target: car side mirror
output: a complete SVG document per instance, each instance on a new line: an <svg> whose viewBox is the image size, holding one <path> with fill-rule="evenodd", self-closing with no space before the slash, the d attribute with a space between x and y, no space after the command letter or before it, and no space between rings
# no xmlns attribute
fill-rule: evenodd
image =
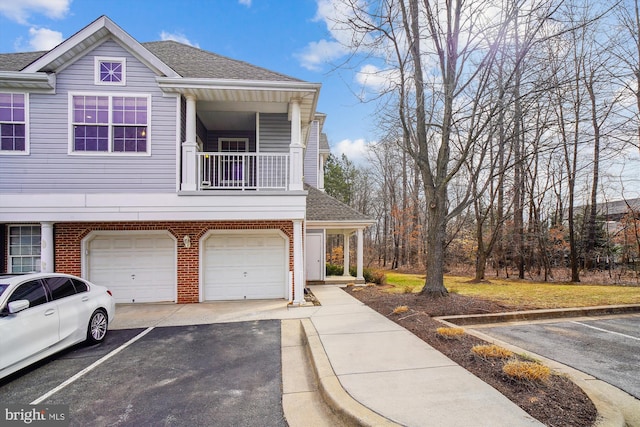
<svg viewBox="0 0 640 427"><path fill-rule="evenodd" d="M29 308L30 302L27 300L15 300L17 301L13 301L8 304L8 310L10 314L13 314Z"/></svg>

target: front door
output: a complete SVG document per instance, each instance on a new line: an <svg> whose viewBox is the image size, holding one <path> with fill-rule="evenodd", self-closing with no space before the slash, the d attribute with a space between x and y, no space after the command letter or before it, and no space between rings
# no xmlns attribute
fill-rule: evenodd
<svg viewBox="0 0 640 427"><path fill-rule="evenodd" d="M323 273L324 264L322 258L322 254L324 249L323 238L322 234L307 234L306 239L306 281L317 281L324 280Z"/></svg>
<svg viewBox="0 0 640 427"><path fill-rule="evenodd" d="M235 187L247 185L248 183L249 158L245 155L249 150L249 146L248 139L244 138L219 138L218 143L218 151L221 153L231 153L221 158L220 171L221 184L224 186Z"/></svg>

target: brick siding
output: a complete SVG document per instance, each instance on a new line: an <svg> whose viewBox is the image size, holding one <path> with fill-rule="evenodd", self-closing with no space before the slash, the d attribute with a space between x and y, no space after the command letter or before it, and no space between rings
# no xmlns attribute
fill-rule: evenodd
<svg viewBox="0 0 640 427"><path fill-rule="evenodd" d="M199 221L197 222L104 222L88 223L84 222L58 223L54 224L55 256L55 271L80 276L82 263L81 242L90 232L97 231L169 231L177 240L177 303L199 303L200 286L199 281L199 239L210 230L280 230L289 238L289 270L293 272L293 223L289 221ZM182 240L185 235L189 235L191 240L191 248L185 248Z"/></svg>

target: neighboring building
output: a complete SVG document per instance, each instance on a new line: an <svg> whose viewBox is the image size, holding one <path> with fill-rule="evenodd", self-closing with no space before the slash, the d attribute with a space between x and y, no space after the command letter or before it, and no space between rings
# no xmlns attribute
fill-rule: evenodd
<svg viewBox="0 0 640 427"><path fill-rule="evenodd" d="M296 305L304 301L305 249L315 257L324 252L326 233L358 234L358 279L362 281L362 232L372 221L341 204L342 219L318 216L323 204L336 201L323 193L323 167L329 148L322 130L325 116L316 112L320 86L172 41L139 43L104 15L50 51L0 55L0 271L56 271L75 274L111 288L118 302L168 302L189 303L211 300L282 298Z"/></svg>

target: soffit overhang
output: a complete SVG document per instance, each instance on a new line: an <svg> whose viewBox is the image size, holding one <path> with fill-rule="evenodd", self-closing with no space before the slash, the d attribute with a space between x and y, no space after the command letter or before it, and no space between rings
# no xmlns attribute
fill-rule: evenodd
<svg viewBox="0 0 640 427"><path fill-rule="evenodd" d="M288 104L295 100L300 102L302 122L308 123L313 120L318 100L321 85L317 83L293 82L263 81L236 80L232 79L224 80L220 79L157 77L158 86L166 93L194 96L198 102L212 102L233 105L237 108L244 103L249 107L258 104Z"/></svg>

